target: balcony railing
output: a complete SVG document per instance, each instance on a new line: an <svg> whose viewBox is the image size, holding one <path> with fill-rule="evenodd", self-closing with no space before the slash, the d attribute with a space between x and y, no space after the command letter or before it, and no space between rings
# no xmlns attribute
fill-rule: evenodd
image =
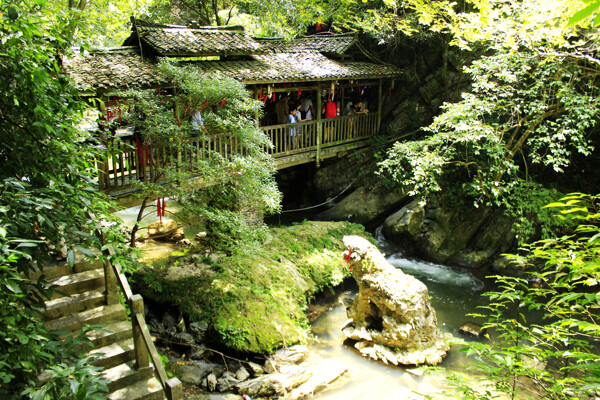
<svg viewBox="0 0 600 400"><path fill-rule="evenodd" d="M147 142L143 143L136 142L134 136L125 134L117 140L106 140L106 156L101 160L97 160L96 165L98 172L98 185L101 190L109 191L128 187L135 181L142 179L149 181L159 180L162 167L175 157L181 163L189 162L194 157L201 157L213 151L227 157L244 152L237 137L233 135L205 136L193 143L193 147L170 155L167 148L153 146ZM292 155L300 157L304 152L307 158L314 159L315 150L318 158L319 151L348 143L360 141L373 136L377 133L378 118L376 113L348 116L291 124L264 126L260 128L270 138L273 148L264 149L276 159Z"/></svg>

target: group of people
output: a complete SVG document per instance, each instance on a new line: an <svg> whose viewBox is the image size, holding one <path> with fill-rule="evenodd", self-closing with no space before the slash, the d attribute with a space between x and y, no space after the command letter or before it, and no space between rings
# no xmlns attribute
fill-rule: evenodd
<svg viewBox="0 0 600 400"><path fill-rule="evenodd" d="M314 106L310 95L305 95L297 100L290 100L289 94L283 93L276 104L275 109L278 124L292 124L309 121L313 120L316 116ZM368 113L366 103L363 99L359 99L353 102L349 100L346 103L344 110L343 115L352 115ZM342 115L341 110L340 102L329 99L324 104L321 112L324 119L333 118ZM289 132L293 147L297 148L299 132L297 128L291 127ZM327 137L330 132L326 132Z"/></svg>

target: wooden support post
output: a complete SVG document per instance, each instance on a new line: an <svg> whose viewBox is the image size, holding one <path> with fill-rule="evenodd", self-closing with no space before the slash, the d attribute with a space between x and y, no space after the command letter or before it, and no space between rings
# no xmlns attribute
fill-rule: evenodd
<svg viewBox="0 0 600 400"><path fill-rule="evenodd" d="M104 262L105 288L105 292L106 304L109 305L115 304L120 301L118 292L117 287L117 279L113 268L110 263L111 261L107 259Z"/></svg>
<svg viewBox="0 0 600 400"><path fill-rule="evenodd" d="M142 295L136 294L131 297L131 311L134 316L132 317L133 335L135 351L136 363L138 369L144 368L149 366L149 356L142 330L140 324L135 317L136 314L144 318L144 307Z"/></svg>
<svg viewBox="0 0 600 400"><path fill-rule="evenodd" d="M323 134L322 117L321 91L321 85L319 82L317 85L317 107L315 111L317 115L317 130L316 134L317 136L317 140L316 147L317 145L316 156L316 163L318 168L320 165L321 157L320 152L321 154L321 147Z"/></svg>
<svg viewBox="0 0 600 400"><path fill-rule="evenodd" d="M183 399L183 386L181 382L178 378L170 378L164 386L166 396L168 400L176 400Z"/></svg>
<svg viewBox="0 0 600 400"><path fill-rule="evenodd" d="M382 102L383 94L383 90L382 86L383 80L381 77L379 80L378 102L377 119L377 123L376 134L379 134L381 125Z"/></svg>
<svg viewBox="0 0 600 400"><path fill-rule="evenodd" d="M258 100L259 95L258 88L259 87L255 87L255 88L253 91L253 98L256 100ZM258 126L260 125L259 116L259 112L257 109L255 112L255 118Z"/></svg>

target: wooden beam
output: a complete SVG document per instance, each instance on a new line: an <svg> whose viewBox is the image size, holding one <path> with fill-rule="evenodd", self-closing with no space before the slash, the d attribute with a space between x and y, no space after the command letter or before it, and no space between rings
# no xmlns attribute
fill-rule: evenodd
<svg viewBox="0 0 600 400"><path fill-rule="evenodd" d="M383 88L383 79L380 78L379 81L378 99L377 120L377 132L375 133L379 134L380 130L381 122L382 104Z"/></svg>
<svg viewBox="0 0 600 400"><path fill-rule="evenodd" d="M317 147L316 164L318 168L320 165L320 155L323 133L323 129L321 121L322 108L321 99L321 87L319 83L317 86L317 108L315 111L317 115L317 143L316 145Z"/></svg>

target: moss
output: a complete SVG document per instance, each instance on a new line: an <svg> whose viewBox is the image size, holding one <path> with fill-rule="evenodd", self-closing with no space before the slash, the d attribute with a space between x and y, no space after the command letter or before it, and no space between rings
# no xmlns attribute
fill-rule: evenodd
<svg viewBox="0 0 600 400"><path fill-rule="evenodd" d="M270 236L261 247L250 251L238 251L229 257L224 257L215 265L211 266L213 274L206 276L192 276L174 281L165 280L168 268L157 270L147 268L136 273L134 279L136 290L153 299L176 306L190 321L203 320L210 324L222 343L235 350L257 353L268 353L279 347L307 340L308 320L304 312L309 298L323 289L339 285L350 273L341 256L344 246L342 240L344 235L360 235L372 239L362 226L345 222L305 222L290 227L270 229ZM191 254L173 261L182 266L192 258Z"/></svg>

